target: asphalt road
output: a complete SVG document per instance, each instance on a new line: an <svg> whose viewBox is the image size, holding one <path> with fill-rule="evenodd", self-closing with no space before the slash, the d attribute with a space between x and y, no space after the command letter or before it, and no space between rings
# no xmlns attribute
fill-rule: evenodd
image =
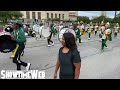
<svg viewBox="0 0 120 90"><path fill-rule="evenodd" d="M81 70L80 79L120 79L120 41L120 33L117 38L113 38L113 40L111 41L107 41L108 47L107 49L106 47L104 52L102 52L100 51L101 47L101 42L99 42L98 34L97 36L92 35L91 40L88 40L88 36L82 36L82 43L77 43L78 47L79 52L80 50L80 55L82 59L82 63ZM46 79L52 79L53 77L55 66L57 59L58 51L61 46L61 44L58 40L57 36L55 37L52 38L52 39L55 43L55 45L50 47L47 47L47 40L43 38L36 40L34 39L36 38L30 38L32 37L27 38L27 44L25 50L25 55L22 57L21 58L22 61L29 62L33 65L31 65L31 70L45 70L46 75ZM9 57L11 56L11 53L3 54L5 53L0 53L0 71L3 70L16 70L16 66ZM22 67L22 70L25 70L25 67ZM58 73L58 79L59 77L59 71Z"/></svg>

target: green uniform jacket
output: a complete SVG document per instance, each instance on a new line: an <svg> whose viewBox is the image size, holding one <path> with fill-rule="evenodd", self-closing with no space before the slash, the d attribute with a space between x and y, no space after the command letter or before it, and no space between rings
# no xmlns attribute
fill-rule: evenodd
<svg viewBox="0 0 120 90"><path fill-rule="evenodd" d="M79 38L81 35L80 29L78 28L75 29L76 37L77 38Z"/></svg>
<svg viewBox="0 0 120 90"><path fill-rule="evenodd" d="M50 33L51 31L54 35L56 33L56 29L53 27L55 26L52 27Z"/></svg>
<svg viewBox="0 0 120 90"><path fill-rule="evenodd" d="M23 29L24 28L19 28L15 30L14 30L13 34L16 38L16 42L19 44L22 44L26 42L26 38L25 33Z"/></svg>

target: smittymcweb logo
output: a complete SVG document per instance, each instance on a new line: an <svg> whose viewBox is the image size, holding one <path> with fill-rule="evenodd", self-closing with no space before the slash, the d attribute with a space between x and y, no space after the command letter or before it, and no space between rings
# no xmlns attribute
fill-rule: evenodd
<svg viewBox="0 0 120 90"><path fill-rule="evenodd" d="M45 71L31 70L27 71L23 71L11 70L2 70L1 73L1 79L45 79Z"/></svg>

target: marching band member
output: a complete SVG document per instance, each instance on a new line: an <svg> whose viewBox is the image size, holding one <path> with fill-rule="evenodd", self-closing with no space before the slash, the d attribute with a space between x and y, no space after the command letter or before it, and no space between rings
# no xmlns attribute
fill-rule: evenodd
<svg viewBox="0 0 120 90"><path fill-rule="evenodd" d="M116 39L118 31L117 27L116 26L114 29L114 36Z"/></svg>
<svg viewBox="0 0 120 90"><path fill-rule="evenodd" d="M26 67L26 71L28 71L30 68L31 64L30 63L26 63L22 61L21 60L20 58L21 54L25 47L26 37L25 38L25 33L22 27L22 22L18 21L14 23L14 27L15 31L14 29L13 34L11 37L11 39L16 41L19 46L15 54L15 57L13 59L13 64L14 62L17 66L17 70L21 70L21 65L25 67Z"/></svg>
<svg viewBox="0 0 120 90"><path fill-rule="evenodd" d="M119 30L119 25L118 22L114 28L114 36L116 39L117 35L117 34Z"/></svg>
<svg viewBox="0 0 120 90"><path fill-rule="evenodd" d="M53 47L54 45L54 43L51 39L52 36L54 32L53 24L51 24L50 28L50 32L51 32L49 37L47 38L48 46L49 47L52 45L50 44L51 42Z"/></svg>
<svg viewBox="0 0 120 90"><path fill-rule="evenodd" d="M18 48L19 48L19 47L18 43L17 45L14 51L13 50L11 57L10 55L10 59L13 59L14 58ZM25 29L24 27L26 27L21 25L21 29L22 27L24 31L25 32L24 28ZM24 54L24 49L21 54L22 57ZM26 41L24 44L26 45ZM13 32L10 33L13 34ZM19 57L20 57L20 56L19 55Z"/></svg>
<svg viewBox="0 0 120 90"><path fill-rule="evenodd" d="M57 31L55 25L52 26L53 32L53 33L54 38L57 33Z"/></svg>
<svg viewBox="0 0 120 90"><path fill-rule="evenodd" d="M117 25L118 33L120 33L120 27L118 22Z"/></svg>
<svg viewBox="0 0 120 90"><path fill-rule="evenodd" d="M106 30L102 31L102 35L101 33L102 37L102 40L101 51L105 51L104 50L105 45L107 47L106 41L107 41L106 33L107 35Z"/></svg>
<svg viewBox="0 0 120 90"><path fill-rule="evenodd" d="M94 27L92 22L90 22L90 24L91 34L94 34Z"/></svg>
<svg viewBox="0 0 120 90"><path fill-rule="evenodd" d="M105 25L102 23L100 27L100 29L99 36L101 42L102 40L102 33L105 29Z"/></svg>
<svg viewBox="0 0 120 90"><path fill-rule="evenodd" d="M105 27L107 28L106 32L107 36L107 39L110 41L112 41L112 30L108 27L110 26Z"/></svg>
<svg viewBox="0 0 120 90"><path fill-rule="evenodd" d="M97 33L99 27L97 23L96 22L95 29L95 37Z"/></svg>
<svg viewBox="0 0 120 90"><path fill-rule="evenodd" d="M106 26L107 39L110 41L112 41L112 30L110 28L110 23L108 21L105 26Z"/></svg>
<svg viewBox="0 0 120 90"><path fill-rule="evenodd" d="M63 27L63 25L61 23L59 26L59 33Z"/></svg>
<svg viewBox="0 0 120 90"><path fill-rule="evenodd" d="M86 34L85 27L82 21L80 28L80 30L83 34L84 36Z"/></svg>
<svg viewBox="0 0 120 90"><path fill-rule="evenodd" d="M88 33L88 40L90 40L91 36L91 28L89 27L87 31Z"/></svg>
<svg viewBox="0 0 120 90"><path fill-rule="evenodd" d="M74 30L76 34L76 42L78 38L79 39L79 43L81 43L81 34L80 30L77 26L76 24L74 27Z"/></svg>

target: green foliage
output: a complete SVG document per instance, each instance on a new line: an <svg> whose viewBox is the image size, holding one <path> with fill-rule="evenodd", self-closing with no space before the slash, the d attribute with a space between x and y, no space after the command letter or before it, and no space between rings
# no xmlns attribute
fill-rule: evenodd
<svg viewBox="0 0 120 90"><path fill-rule="evenodd" d="M60 21L60 19L58 18L49 18L46 20L51 21Z"/></svg>
<svg viewBox="0 0 120 90"><path fill-rule="evenodd" d="M21 16L22 18L23 14L19 11L0 11L0 20L4 22L7 22L7 20L12 19L20 19Z"/></svg>
<svg viewBox="0 0 120 90"><path fill-rule="evenodd" d="M116 15L117 16L113 18L112 23L120 23L120 13Z"/></svg>
<svg viewBox="0 0 120 90"><path fill-rule="evenodd" d="M108 18L104 16L100 16L91 20L93 23L97 23L95 22L100 23L103 21L105 22L103 23L112 22L112 18Z"/></svg>
<svg viewBox="0 0 120 90"><path fill-rule="evenodd" d="M85 16L77 16L77 21L80 21L78 22L83 21L85 23L89 23L90 21L89 17Z"/></svg>

